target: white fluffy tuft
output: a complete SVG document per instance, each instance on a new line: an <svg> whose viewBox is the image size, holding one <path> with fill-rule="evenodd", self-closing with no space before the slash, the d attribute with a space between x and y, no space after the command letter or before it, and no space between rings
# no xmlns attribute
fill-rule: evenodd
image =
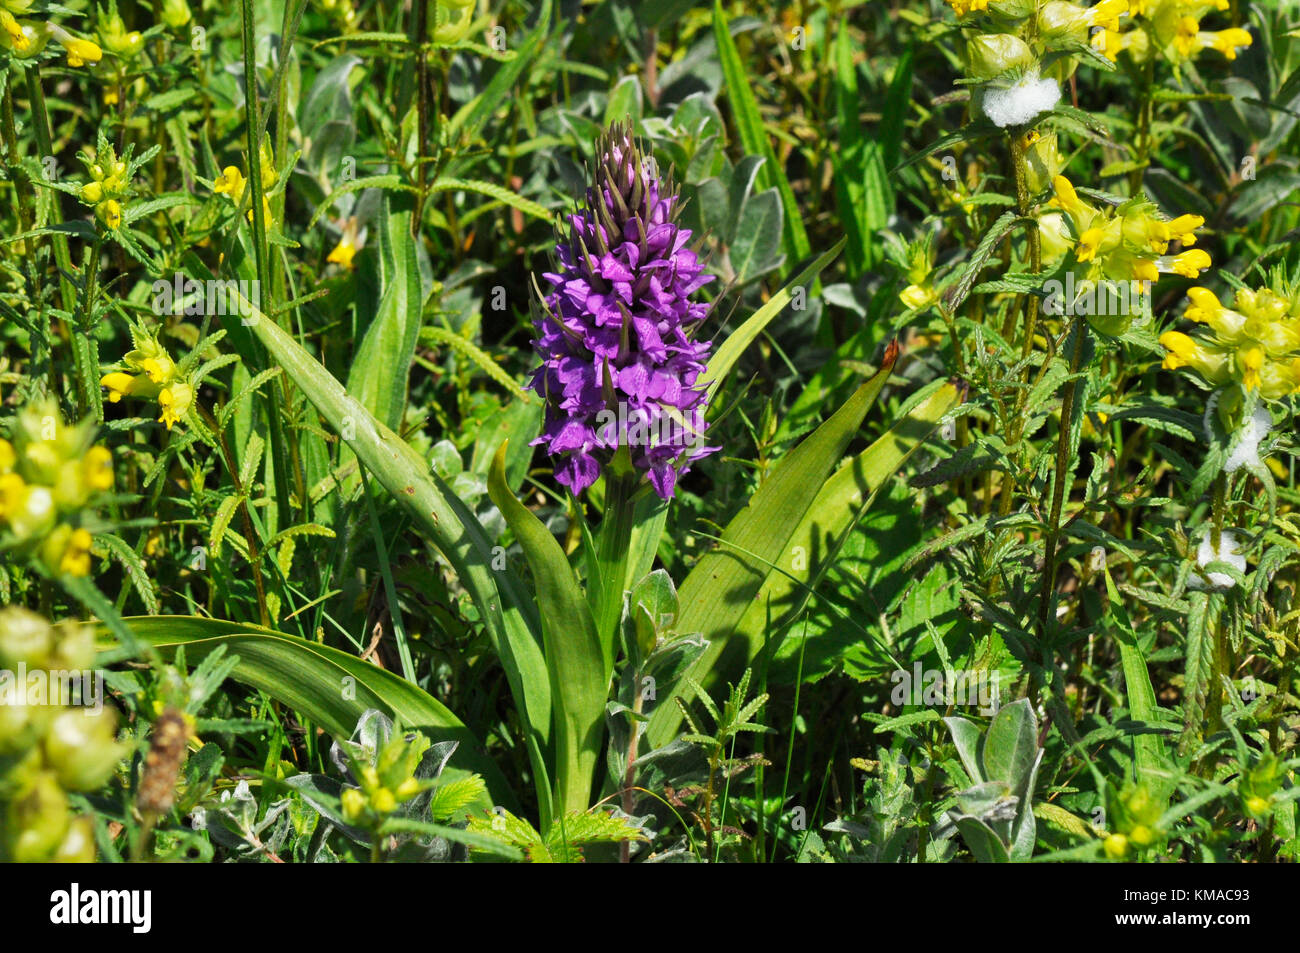
<svg viewBox="0 0 1300 953"><path fill-rule="evenodd" d="M1213 530L1208 527L1197 549L1197 565L1203 569L1211 563L1218 562L1225 563L1244 573L1246 569L1246 557L1238 551L1237 542L1234 534L1227 530L1221 531L1219 547L1217 553L1212 544ZM1231 589L1235 584L1235 580L1228 574L1220 572L1207 572L1210 585L1213 589L1224 590ZM1194 589L1206 589L1205 580L1198 574L1192 574L1188 579L1188 587Z"/></svg>
<svg viewBox="0 0 1300 953"><path fill-rule="evenodd" d="M1235 441L1225 465L1225 470L1230 473L1246 467L1256 468L1260 465L1259 446L1272 429L1272 417L1264 407L1258 405L1249 419L1245 420L1235 435Z"/></svg>
<svg viewBox="0 0 1300 953"><path fill-rule="evenodd" d="M1003 127L1026 124L1041 113L1051 110L1060 100L1060 88L1053 79L1040 79L1037 73L1031 72L1008 88L989 88L984 91L983 110L990 120L999 127Z"/></svg>

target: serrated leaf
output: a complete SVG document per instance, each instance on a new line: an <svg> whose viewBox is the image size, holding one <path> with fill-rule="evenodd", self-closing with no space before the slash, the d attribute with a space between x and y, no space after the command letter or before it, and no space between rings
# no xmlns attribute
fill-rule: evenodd
<svg viewBox="0 0 1300 953"><path fill-rule="evenodd" d="M213 519L209 534L208 545L210 555L215 559L219 556L230 523L240 502L241 498L237 496L227 496L221 500Z"/></svg>

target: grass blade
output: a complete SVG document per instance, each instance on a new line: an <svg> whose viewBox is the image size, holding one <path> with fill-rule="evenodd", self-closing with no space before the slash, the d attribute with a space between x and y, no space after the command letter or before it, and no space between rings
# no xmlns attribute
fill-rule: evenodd
<svg viewBox="0 0 1300 953"><path fill-rule="evenodd" d="M778 160L762 121L758 106L749 82L749 75L733 39L720 0L715 0L713 15L714 33L733 116L742 144L747 154L761 156L766 159L758 174L759 190L776 187L779 193L784 212L783 245L788 263L801 261L810 255L811 249L800 210L785 172Z"/></svg>

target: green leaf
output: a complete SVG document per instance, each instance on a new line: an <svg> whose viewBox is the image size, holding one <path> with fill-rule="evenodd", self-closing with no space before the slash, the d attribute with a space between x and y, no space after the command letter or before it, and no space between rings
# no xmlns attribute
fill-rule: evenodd
<svg viewBox="0 0 1300 953"><path fill-rule="evenodd" d="M319 206L307 224L307 230L312 229L322 216L328 213L337 199L349 193L371 188L401 192L415 192L414 187L403 182L400 175L394 173L365 177L349 181L333 191Z"/></svg>
<svg viewBox="0 0 1300 953"><path fill-rule="evenodd" d="M232 495L223 498L218 506L211 525L208 543L209 552L213 558L219 557L229 526L242 497Z"/></svg>
<svg viewBox="0 0 1300 953"><path fill-rule="evenodd" d="M956 819L956 824L967 846L980 863L1006 863L1010 860L1006 847L990 827L978 818L967 815Z"/></svg>
<svg viewBox="0 0 1300 953"><path fill-rule="evenodd" d="M180 193L170 193L149 201L128 204L122 215L122 224L128 224L162 210L181 205L199 205L199 201L191 195Z"/></svg>
<svg viewBox="0 0 1300 953"><path fill-rule="evenodd" d="M688 702L695 693L690 684L701 682L729 647L732 637L772 569L786 554L789 541L892 371L897 349L891 347L879 372L867 382L825 423L780 461L746 506L728 523L720 545L700 558L680 588L681 613L677 629L686 632L700 632L710 643L675 690ZM680 706L660 703L653 712L647 736L654 748L671 741L681 720ZM743 653L752 658L758 647L744 646Z"/></svg>
<svg viewBox="0 0 1300 953"><path fill-rule="evenodd" d="M377 709L396 722L426 734L433 741L455 740L460 743L451 759L456 768L482 775L496 804L516 803L508 783L471 731L437 699L394 674L333 648L253 625L192 616L134 616L124 620L136 637L153 646L167 658L183 646L186 659L194 663L222 646L239 657L230 677L268 694L339 739L348 739L365 709Z"/></svg>
<svg viewBox="0 0 1300 953"><path fill-rule="evenodd" d="M776 190L768 190L749 197L737 225L735 238L727 254L738 284L745 284L777 266L781 256L780 249L782 209Z"/></svg>
<svg viewBox="0 0 1300 953"><path fill-rule="evenodd" d="M486 836L459 828L436 824L399 816L391 816L384 821L380 829L380 834L410 833L440 837L453 842L463 844L475 851L497 855L507 860L519 860L523 858L518 850L496 838Z"/></svg>
<svg viewBox="0 0 1300 953"><path fill-rule="evenodd" d="M1086 839L1095 837L1094 832L1088 824L1077 816L1053 803L1044 801L1033 806L1033 812L1037 818L1055 826L1077 838Z"/></svg>
<svg viewBox="0 0 1300 953"><path fill-rule="evenodd" d="M557 812L584 811L589 805L594 771L601 749L604 710L610 675L589 608L564 551L545 525L515 497L505 480L506 442L496 452L488 480L488 491L524 551L532 573L541 620L546 666L549 674L555 724Z"/></svg>
<svg viewBox="0 0 1300 953"><path fill-rule="evenodd" d="M252 488L265 446L265 442L259 434L253 433L246 444L240 466L240 482L246 495L251 495Z"/></svg>
<svg viewBox="0 0 1300 953"><path fill-rule="evenodd" d="M1007 211L1002 214L988 230L971 256L960 278L944 295L946 305L952 311L956 311L968 295L979 273L988 262L997 246L1008 233L1019 224L1026 224L1032 227L1038 227L1033 220L1020 217L1017 212Z"/></svg>
<svg viewBox="0 0 1300 953"><path fill-rule="evenodd" d="M1110 628L1118 643L1130 717L1137 721L1154 724L1158 719L1157 701L1144 655L1139 646L1126 609L1108 570L1105 570L1105 578L1109 609ZM1146 783L1153 796L1164 808L1171 792L1170 782L1161 776L1167 758L1164 738L1160 734L1142 733L1133 736L1134 762L1138 779Z"/></svg>
<svg viewBox="0 0 1300 953"><path fill-rule="evenodd" d="M1034 764L1038 748L1036 719L1027 699L1021 699L1001 708L991 723L985 738L982 753L982 763L988 780L1003 781L1014 789L1022 783Z"/></svg>
<svg viewBox="0 0 1300 953"><path fill-rule="evenodd" d="M874 733L881 733L890 732L917 724L927 723L940 720L941 716L931 707L885 720L874 727Z"/></svg>
<svg viewBox="0 0 1300 953"><path fill-rule="evenodd" d="M102 533L95 536L96 542L104 546L117 560L122 565L130 580L133 587L141 598L146 612L155 613L159 611L158 600L150 581L147 568L142 557L121 538L112 534Z"/></svg>
<svg viewBox="0 0 1300 953"><path fill-rule="evenodd" d="M551 212L543 206L516 193L496 184L484 181L451 177L440 177L428 186L430 193L446 191L467 191L479 193L550 224L554 220Z"/></svg>
<svg viewBox="0 0 1300 953"><path fill-rule="evenodd" d="M550 743L551 711L550 683L540 645L540 622L536 607L510 566L493 571L493 540L467 507L431 473L422 457L368 411L285 331L249 303L240 298L251 330L326 420L343 437L364 466L407 512L444 556L475 603L506 676L526 734L526 739L543 817L550 817L550 786L547 757Z"/></svg>
<svg viewBox="0 0 1300 953"><path fill-rule="evenodd" d="M387 427L396 430L400 425L405 404L409 368L414 354L421 323L422 292L414 242L409 238L413 205L409 198L390 196L384 203L377 227L379 242L377 282L380 296L373 317L355 354L347 382L348 392Z"/></svg>
<svg viewBox="0 0 1300 953"><path fill-rule="evenodd" d="M1185 751L1199 735L1213 681L1216 620L1210 610L1211 595L1202 591L1189 594L1190 609L1188 613L1185 657L1184 720L1183 732L1180 742L1180 749Z"/></svg>
<svg viewBox="0 0 1300 953"><path fill-rule="evenodd" d="M621 78L610 91L604 116L604 124L608 126L614 122L632 120L635 125L642 115L642 93L640 81L635 75L628 75Z"/></svg>
<svg viewBox="0 0 1300 953"><path fill-rule="evenodd" d="M535 402L535 398L527 392L485 352L465 337L453 331L441 327L431 326L422 329L420 333L421 338L432 343L446 345L475 364L496 382L520 400L526 403Z"/></svg>
<svg viewBox="0 0 1300 953"><path fill-rule="evenodd" d="M849 535L865 514L878 491L929 435L944 415L960 400L957 386L945 382L894 426L828 479L802 517L781 555L735 631L748 640L751 659L762 645L764 635L781 631L785 623L799 616L819 581L836 561Z"/></svg>
<svg viewBox="0 0 1300 953"><path fill-rule="evenodd" d="M949 730L961 761L972 784L980 784L989 780L985 775L979 752L980 734L978 727L967 719L955 716L943 718Z"/></svg>

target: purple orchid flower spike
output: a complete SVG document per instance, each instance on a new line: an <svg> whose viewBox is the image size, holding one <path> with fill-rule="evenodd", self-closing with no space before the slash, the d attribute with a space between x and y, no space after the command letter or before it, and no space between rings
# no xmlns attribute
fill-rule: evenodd
<svg viewBox="0 0 1300 953"><path fill-rule="evenodd" d="M687 244L692 232L675 223L680 197L634 140L628 125L615 124L597 141L597 166L585 206L567 217L568 232L557 231L554 271L543 274L551 291L537 293L539 307L534 309L535 348L542 362L528 386L547 400L544 431L533 443L543 445L554 462L556 479L576 495L592 485L619 451L626 448L632 465L662 499L672 499L677 482L694 461L720 448L705 446L704 388L696 386L711 354L711 342L693 340L711 305L690 298L713 279Z"/></svg>

